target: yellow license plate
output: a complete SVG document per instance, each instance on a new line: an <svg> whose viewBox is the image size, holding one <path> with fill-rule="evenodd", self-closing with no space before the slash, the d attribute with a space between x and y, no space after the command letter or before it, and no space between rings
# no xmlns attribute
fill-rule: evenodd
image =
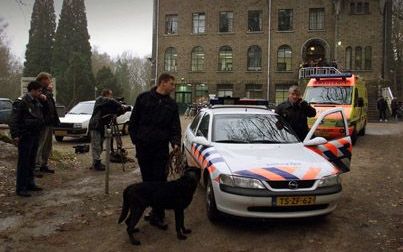
<svg viewBox="0 0 403 252"><path fill-rule="evenodd" d="M53 133L57 136L66 136L67 134L67 132L65 131L56 131Z"/></svg>
<svg viewBox="0 0 403 252"><path fill-rule="evenodd" d="M311 205L315 204L315 196L297 196L295 197L277 197L275 202L276 204L276 206L294 206Z"/></svg>

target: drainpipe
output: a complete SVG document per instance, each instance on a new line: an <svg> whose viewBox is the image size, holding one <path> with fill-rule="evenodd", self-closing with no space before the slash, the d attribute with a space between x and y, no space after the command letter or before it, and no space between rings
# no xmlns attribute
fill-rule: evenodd
<svg viewBox="0 0 403 252"><path fill-rule="evenodd" d="M271 60L271 12L272 0L267 0L268 6L268 19L269 17L268 26L268 60L267 79L267 100L270 101L270 83L271 85L270 78Z"/></svg>
<svg viewBox="0 0 403 252"><path fill-rule="evenodd" d="M156 0L157 8L156 14L157 16L155 20L156 20L156 54L155 63L155 74L154 78L155 78L154 84L157 85L158 75L158 66L159 48L159 25L160 7L160 0Z"/></svg>

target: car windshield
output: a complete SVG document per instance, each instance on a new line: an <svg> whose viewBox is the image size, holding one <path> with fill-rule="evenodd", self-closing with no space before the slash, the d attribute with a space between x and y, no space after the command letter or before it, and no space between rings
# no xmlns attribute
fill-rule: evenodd
<svg viewBox="0 0 403 252"><path fill-rule="evenodd" d="M333 87L326 87L321 86L317 87L307 87L305 98L306 101L312 104L336 104L347 105L351 104L352 98L352 87L339 87L341 86Z"/></svg>
<svg viewBox="0 0 403 252"><path fill-rule="evenodd" d="M213 142L226 143L268 143L266 144L275 143L294 143L299 142L297 137L289 125L278 115L262 114L227 114L223 115L215 115L213 123Z"/></svg>
<svg viewBox="0 0 403 252"><path fill-rule="evenodd" d="M71 109L68 113L69 114L77 114L77 115L81 114L88 115L92 115L94 107L94 103L90 103L86 102L87 103L81 102L83 103L79 103Z"/></svg>

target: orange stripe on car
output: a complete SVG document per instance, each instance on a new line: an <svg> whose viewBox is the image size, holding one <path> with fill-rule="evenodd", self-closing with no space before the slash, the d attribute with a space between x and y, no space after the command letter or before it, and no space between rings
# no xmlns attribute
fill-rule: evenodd
<svg viewBox="0 0 403 252"><path fill-rule="evenodd" d="M278 166L277 168L292 174L293 173L294 173L296 169L295 167L287 166Z"/></svg>
<svg viewBox="0 0 403 252"><path fill-rule="evenodd" d="M285 180L285 178L281 176L266 170L261 168L254 168L250 170L249 171L261 176L262 176L270 180L274 180L281 181Z"/></svg>
<svg viewBox="0 0 403 252"><path fill-rule="evenodd" d="M336 156L338 156L338 148L334 145L332 143L328 143L323 146L325 147L330 151Z"/></svg>
<svg viewBox="0 0 403 252"><path fill-rule="evenodd" d="M310 168L305 174L302 179L305 180L311 180L316 179L317 175L320 173L321 169L319 168Z"/></svg>

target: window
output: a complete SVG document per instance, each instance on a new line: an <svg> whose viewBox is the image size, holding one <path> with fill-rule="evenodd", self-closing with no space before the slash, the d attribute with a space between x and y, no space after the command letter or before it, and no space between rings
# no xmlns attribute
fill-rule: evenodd
<svg viewBox="0 0 403 252"><path fill-rule="evenodd" d="M292 85L288 85L280 84L275 86L275 101L277 105L287 100L288 98L288 91L291 86Z"/></svg>
<svg viewBox="0 0 403 252"><path fill-rule="evenodd" d="M352 69L352 49L351 47L347 47L346 49L345 56L345 69L350 70Z"/></svg>
<svg viewBox="0 0 403 252"><path fill-rule="evenodd" d="M12 103L10 101L6 101L2 100L4 101L0 101L0 110L11 110L12 108Z"/></svg>
<svg viewBox="0 0 403 252"><path fill-rule="evenodd" d="M232 71L232 65L233 57L232 48L228 46L222 46L219 51L219 55L218 70L221 71Z"/></svg>
<svg viewBox="0 0 403 252"><path fill-rule="evenodd" d="M255 11L248 11L248 31L251 32L255 32L262 31L262 11L258 10L259 11L253 10Z"/></svg>
<svg viewBox="0 0 403 252"><path fill-rule="evenodd" d="M292 53L291 48L287 45L283 45L278 49L277 62L277 71L291 71Z"/></svg>
<svg viewBox="0 0 403 252"><path fill-rule="evenodd" d="M196 129L203 114L204 113L198 113L192 122L190 126L190 130L194 133L195 133Z"/></svg>
<svg viewBox="0 0 403 252"><path fill-rule="evenodd" d="M205 13L193 13L193 33L195 34L204 33L205 31Z"/></svg>
<svg viewBox="0 0 403 252"><path fill-rule="evenodd" d="M248 52L247 63L247 67L248 71L261 71L262 69L261 65L262 59L262 51L260 47L256 45L249 47Z"/></svg>
<svg viewBox="0 0 403 252"><path fill-rule="evenodd" d="M278 30L281 31L289 31L293 30L293 10L291 9L282 9L278 10Z"/></svg>
<svg viewBox="0 0 403 252"><path fill-rule="evenodd" d="M166 15L165 30L165 34L177 34L178 30L178 16L176 15Z"/></svg>
<svg viewBox="0 0 403 252"><path fill-rule="evenodd" d="M164 63L164 67L165 71L170 72L176 72L177 70L177 52L175 48L171 47L168 47L165 52Z"/></svg>
<svg viewBox="0 0 403 252"><path fill-rule="evenodd" d="M350 4L350 13L353 14L369 14L369 2L365 1L351 1Z"/></svg>
<svg viewBox="0 0 403 252"><path fill-rule="evenodd" d="M324 30L324 8L312 8L310 9L309 10L309 30Z"/></svg>
<svg viewBox="0 0 403 252"><path fill-rule="evenodd" d="M210 115L208 114L206 114L201 121L198 129L197 132L196 136L202 136L206 138L207 140L208 136L209 129Z"/></svg>
<svg viewBox="0 0 403 252"><path fill-rule="evenodd" d="M191 58L191 70L194 71L203 71L204 69L204 57L205 57L203 48L201 47L195 47L192 49Z"/></svg>
<svg viewBox="0 0 403 252"><path fill-rule="evenodd" d="M356 47L355 50L355 70L361 70L362 68L362 48L360 47Z"/></svg>
<svg viewBox="0 0 403 252"><path fill-rule="evenodd" d="M233 32L233 12L220 12L220 19L219 28L219 32Z"/></svg>
<svg viewBox="0 0 403 252"><path fill-rule="evenodd" d="M246 87L246 97L252 99L261 99L263 98L263 94L262 85L260 84L247 84Z"/></svg>
<svg viewBox="0 0 403 252"><path fill-rule="evenodd" d="M370 46L366 46L368 47L365 47L365 61L364 66L365 70L371 70L372 68L372 48Z"/></svg>
<svg viewBox="0 0 403 252"><path fill-rule="evenodd" d="M218 84L217 87L217 96L220 97L232 97L233 95L233 85L231 84Z"/></svg>
<svg viewBox="0 0 403 252"><path fill-rule="evenodd" d="M196 85L195 96L196 99L203 98L208 98L208 86L206 84L202 83Z"/></svg>

